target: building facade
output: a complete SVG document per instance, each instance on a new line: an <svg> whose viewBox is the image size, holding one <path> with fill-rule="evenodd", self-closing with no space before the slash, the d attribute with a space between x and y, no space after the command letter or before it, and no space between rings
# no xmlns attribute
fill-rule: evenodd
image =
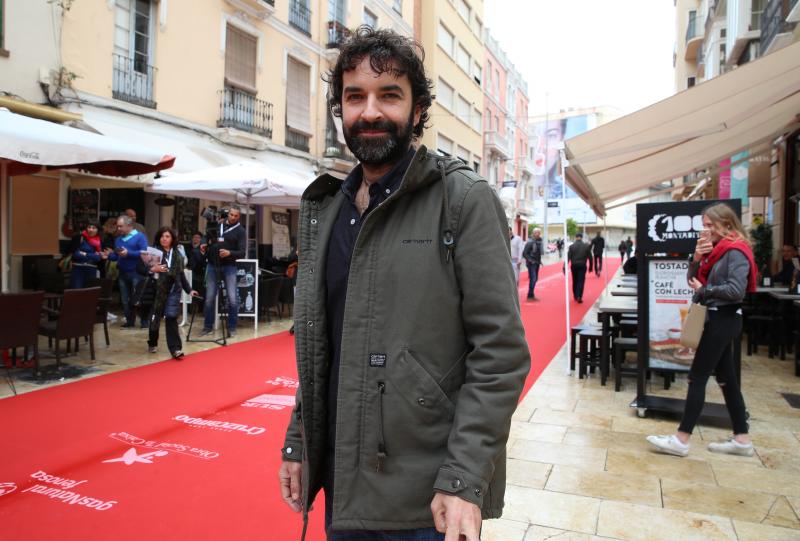
<svg viewBox="0 0 800 541"><path fill-rule="evenodd" d="M414 0L414 37L424 46L426 71L433 80L435 99L430 111L431 122L420 142L427 147L443 154L457 157L477 171L481 171L483 156L483 95L481 86L484 62L483 31L483 2L479 0Z"/></svg>

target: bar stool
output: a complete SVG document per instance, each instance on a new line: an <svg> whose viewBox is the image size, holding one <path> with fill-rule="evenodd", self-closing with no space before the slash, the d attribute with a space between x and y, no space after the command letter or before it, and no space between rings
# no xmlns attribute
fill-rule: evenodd
<svg viewBox="0 0 800 541"><path fill-rule="evenodd" d="M620 331L620 335L627 338L636 336L638 328L638 319L621 319L618 326Z"/></svg>
<svg viewBox="0 0 800 541"><path fill-rule="evenodd" d="M576 362L579 358L579 352L576 346L576 338L579 332L586 329L593 328L589 325L580 324L575 326L571 327L570 338L570 348L568 353L570 361L570 370L574 372Z"/></svg>
<svg viewBox="0 0 800 541"><path fill-rule="evenodd" d="M751 314L746 319L747 349L748 356L757 353L759 340L762 336L767 339L768 353L768 357L771 358L777 353L780 355L781 359L785 359L785 345L782 338L783 324L783 319L780 315L774 314Z"/></svg>
<svg viewBox="0 0 800 541"><path fill-rule="evenodd" d="M614 340L613 349L613 361L615 373L615 392L619 392L621 388L622 375L637 375L637 367L629 368L623 367L626 352L631 351L637 352L638 343L637 339L632 337L622 337ZM637 362L638 365L638 357Z"/></svg>
<svg viewBox="0 0 800 541"><path fill-rule="evenodd" d="M580 353L579 354L579 379L583 378L585 373L588 378L588 368L593 374L595 367L600 368L601 376L601 384L605 385L605 375L602 364L602 360L600 355L601 349L600 341L602 337L602 330L595 328L588 328L578 332Z"/></svg>

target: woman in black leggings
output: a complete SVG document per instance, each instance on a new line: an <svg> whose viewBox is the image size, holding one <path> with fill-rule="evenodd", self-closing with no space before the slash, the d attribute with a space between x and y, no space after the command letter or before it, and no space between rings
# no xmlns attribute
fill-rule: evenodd
<svg viewBox="0 0 800 541"><path fill-rule="evenodd" d="M735 212L722 202L706 208L703 213L704 230L699 238L688 272L689 284L695 292L693 300L706 306L708 310L704 329L688 377L688 392L682 421L676 433L668 436L648 436L647 439L657 451L678 456L687 456L689 449L689 439L703 409L707 381L713 373L721 388L733 428L733 436L723 442L709 444L709 450L713 452L749 456L753 455L753 446L749 436L744 402L734 364L732 342L740 339L742 327L742 300L747 292L754 292L756 288L756 267L746 234Z"/></svg>

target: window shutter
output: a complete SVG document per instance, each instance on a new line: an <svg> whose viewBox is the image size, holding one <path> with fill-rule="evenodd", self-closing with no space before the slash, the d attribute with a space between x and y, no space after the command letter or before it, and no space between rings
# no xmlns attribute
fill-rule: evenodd
<svg viewBox="0 0 800 541"><path fill-rule="evenodd" d="M258 39L228 23L226 30L226 41L225 74L226 84L241 88L255 94L257 93L256 80L257 47Z"/></svg>
<svg viewBox="0 0 800 541"><path fill-rule="evenodd" d="M313 135L311 128L310 117L310 68L290 57L289 56L287 66L287 111L286 116L287 126L292 129L300 132L309 136Z"/></svg>

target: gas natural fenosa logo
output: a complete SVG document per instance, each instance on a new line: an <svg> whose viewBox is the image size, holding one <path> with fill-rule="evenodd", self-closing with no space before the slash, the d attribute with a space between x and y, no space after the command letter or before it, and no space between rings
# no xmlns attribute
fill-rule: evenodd
<svg viewBox="0 0 800 541"><path fill-rule="evenodd" d="M171 442L151 440L143 438L124 432L116 432L108 435L113 439L127 444L131 446L142 447L158 451L166 451L173 453L181 454L205 460L215 459L219 457L220 453L218 452L196 447L186 444Z"/></svg>
<svg viewBox="0 0 800 541"><path fill-rule="evenodd" d="M209 420L201 418L195 418L185 415L177 415L172 419L194 427L205 428L227 432L241 432L250 435L259 435L267 431L264 427L250 426L243 424L226 421Z"/></svg>
<svg viewBox="0 0 800 541"><path fill-rule="evenodd" d="M242 407L265 409L281 411L286 408L292 408L295 404L295 398L293 395L263 394L252 398L241 404Z"/></svg>
<svg viewBox="0 0 800 541"><path fill-rule="evenodd" d="M0 497L11 493L17 490L17 485L12 482L7 482L3 483L0 483Z"/></svg>
<svg viewBox="0 0 800 541"><path fill-rule="evenodd" d="M154 458L169 455L168 451L161 450L138 454L137 450L132 447L120 457L103 461L103 463L116 463L120 462L129 466L137 463L152 464Z"/></svg>

